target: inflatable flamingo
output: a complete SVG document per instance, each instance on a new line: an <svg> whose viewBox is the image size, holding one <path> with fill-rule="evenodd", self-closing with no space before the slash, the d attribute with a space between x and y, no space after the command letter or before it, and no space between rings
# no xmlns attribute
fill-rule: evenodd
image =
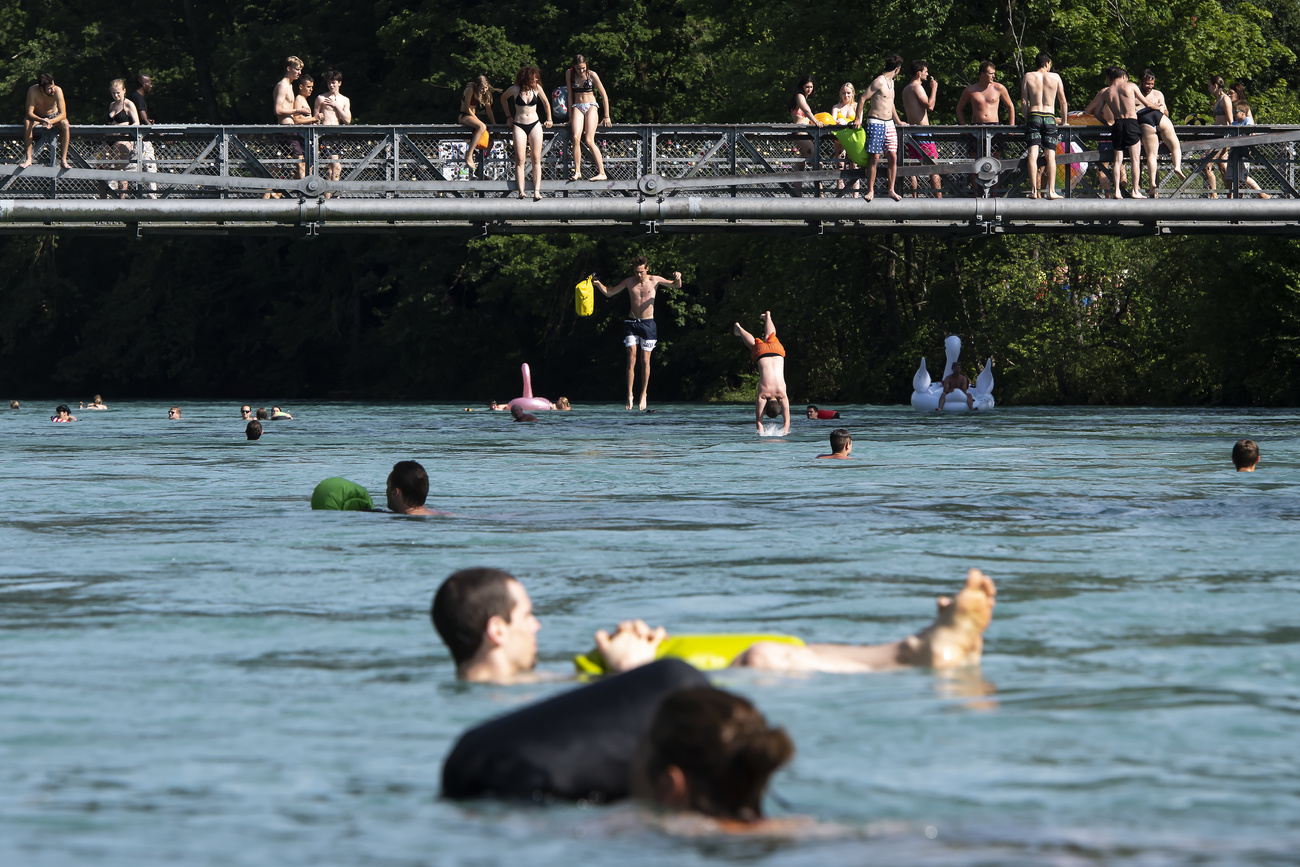
<svg viewBox="0 0 1300 867"><path fill-rule="evenodd" d="M526 411L553 410L553 404L547 399L533 396L530 371L528 364L523 362L521 368L523 383L523 396L509 401L508 406L519 406Z"/></svg>

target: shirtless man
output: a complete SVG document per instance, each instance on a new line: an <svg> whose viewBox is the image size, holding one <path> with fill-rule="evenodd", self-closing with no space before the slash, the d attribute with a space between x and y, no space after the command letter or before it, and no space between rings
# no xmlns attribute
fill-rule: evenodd
<svg viewBox="0 0 1300 867"><path fill-rule="evenodd" d="M1111 143L1115 152L1113 169L1115 181L1114 199L1122 198L1121 172L1124 164L1124 153L1126 149L1131 159L1134 176L1131 192L1131 198L1147 198L1140 190L1140 164L1142 141L1137 114L1138 103L1151 109L1156 107L1129 79L1126 71L1118 67L1112 67L1106 71L1110 85L1098 95L1090 106L1091 113L1101 120L1100 106L1109 110L1114 119L1111 129Z"/></svg>
<svg viewBox="0 0 1300 867"><path fill-rule="evenodd" d="M897 202L902 198L894 191L897 168L897 125L907 125L899 116L896 109L894 80L901 68L902 57L894 53L885 59L884 70L860 96L856 110L855 128L861 128L864 117L868 120L866 152L870 154L867 176L867 191L864 197L867 202L873 201L877 166L882 150L887 154L888 178L888 195ZM869 112L864 113L864 106L869 99L871 104Z"/></svg>
<svg viewBox="0 0 1300 867"><path fill-rule="evenodd" d="M929 125L928 111L935 109L937 94L937 81L929 76L926 61L916 60L911 63L912 80L903 88L902 97L908 125ZM914 142L907 145L906 155L923 163L937 160L937 146L931 136L917 134L912 137ZM930 177L935 198L942 198L940 175L935 174ZM918 194L918 180L913 176L911 183L914 199ZM928 79L930 85L928 95L923 85Z"/></svg>
<svg viewBox="0 0 1300 867"><path fill-rule="evenodd" d="M353 123L349 98L341 94L342 73L333 69L325 74L326 93L316 98L314 114L318 117L320 125L348 125ZM321 146L322 154L327 162L326 176L328 180L337 181L341 178L341 163L339 159L339 138L335 136L322 137Z"/></svg>
<svg viewBox="0 0 1300 867"><path fill-rule="evenodd" d="M312 114L311 108L298 106L294 93L294 83L302 74L304 64L297 56L291 56L286 59L284 76L273 88L273 108L278 124L292 125L311 121L298 118L310 118ZM305 177L304 151L301 140L298 135L287 135L285 141L291 153L298 161L296 172L299 179Z"/></svg>
<svg viewBox="0 0 1300 867"><path fill-rule="evenodd" d="M969 410L975 410L973 398L969 393L970 381L964 374L960 362L954 362L949 376L943 379L941 383L944 389L937 406L936 411L942 411L948 394L954 391L959 391L965 394Z"/></svg>
<svg viewBox="0 0 1300 867"><path fill-rule="evenodd" d="M1062 123L1069 117L1064 85L1059 75L1052 71L1052 59L1048 53L1042 52L1037 55L1035 71L1026 73L1022 82L1021 89L1026 121L1026 136L1028 144L1028 170L1031 181L1031 198L1039 198L1038 155L1041 147L1046 156L1048 186L1047 199L1063 198L1055 191L1056 165L1056 146L1059 142L1055 105L1060 102Z"/></svg>
<svg viewBox="0 0 1300 867"><path fill-rule="evenodd" d="M459 680L507 684L536 682L537 634L541 627L526 591L518 580L500 569L477 568L458 571L445 580L434 597L430 613L433 625L451 652ZM964 588L954 598L938 597L938 615L930 626L901 640L877 645L811 644L805 646L757 641L732 660L731 666L790 672L862 673L913 666L947 669L977 665L982 657L982 634L990 623L996 595L994 583L977 569L970 569ZM622 672L653 661L660 644L669 636L663 628L651 629L641 620L621 622L612 634L603 629L594 634L595 643L609 673Z"/></svg>
<svg viewBox="0 0 1300 867"><path fill-rule="evenodd" d="M643 256L637 256L631 261L635 274L611 288L606 287L598 280L593 279L593 286L608 298L626 290L630 301L630 315L624 322L624 343L627 350L627 397L625 409L632 410L636 368L640 366L642 382L638 408L646 411L648 384L650 369L650 354L657 343L657 328L654 318L654 302L658 286L670 285L678 289L682 288L681 273L675 270L673 281L648 274L648 260Z"/></svg>
<svg viewBox="0 0 1300 867"><path fill-rule="evenodd" d="M388 508L395 513L416 516L433 516L446 514L428 509L425 505L429 488L428 476L422 465L415 461L400 461L395 464L386 481L386 499Z"/></svg>
<svg viewBox="0 0 1300 867"><path fill-rule="evenodd" d="M965 88L959 99L956 109L958 124L966 125L965 110L969 105L972 112L971 125L998 125L1001 105L1006 105L1009 114L1008 125L1015 125L1014 105L1006 88L994 80L996 75L996 66L990 61L982 61L979 68L979 78L976 83Z"/></svg>
<svg viewBox="0 0 1300 867"><path fill-rule="evenodd" d="M756 398L756 424L759 434L763 433L763 415L770 401L779 403L783 417L782 436L788 434L791 422L789 402L784 374L785 350L776 335L770 312L765 312L761 318L764 324L764 339L757 339L736 322L733 330L751 350L755 362L759 368L760 375Z"/></svg>
<svg viewBox="0 0 1300 867"><path fill-rule="evenodd" d="M66 169L71 168L67 158L70 141L70 125L67 119L67 111L63 91L55 84L53 76L47 72L41 72L37 82L28 89L26 100L24 134L26 157L18 166L24 168L31 166L33 161L33 132L38 128L49 130L57 127L61 140L61 166Z"/></svg>

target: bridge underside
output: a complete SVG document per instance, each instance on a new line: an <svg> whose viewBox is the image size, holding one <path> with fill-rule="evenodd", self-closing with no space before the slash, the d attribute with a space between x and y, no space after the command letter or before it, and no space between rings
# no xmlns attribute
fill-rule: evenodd
<svg viewBox="0 0 1300 867"><path fill-rule="evenodd" d="M452 234L747 232L795 234L909 233L964 237L1003 233L1098 234L1133 236L1168 234L1298 234L1300 207L1295 153L1300 127L1254 127L1247 138L1241 128L1179 127L1183 174L1176 174L1168 147L1157 146L1156 172L1142 166L1139 188L1159 195L1147 200L1107 198L1114 175L1101 126L1066 126L1055 175L1063 198L1051 201L1029 197L1031 181L1022 133L1011 127L901 127L897 191L906 198L895 203L878 182L870 203L862 169L846 167L830 129L783 126L625 126L599 132L608 179L571 181L571 143L564 129L548 136L542 150L542 200L517 199L517 170L507 132L493 130L494 141L472 173L464 162L467 131L459 127L217 127L213 126L77 127L72 132L68 169L58 165L55 136L47 133L37 143L35 165L21 169L21 128L0 127L0 233L271 234L307 236L350 233ZM525 186L531 197L535 182L528 167Z"/></svg>

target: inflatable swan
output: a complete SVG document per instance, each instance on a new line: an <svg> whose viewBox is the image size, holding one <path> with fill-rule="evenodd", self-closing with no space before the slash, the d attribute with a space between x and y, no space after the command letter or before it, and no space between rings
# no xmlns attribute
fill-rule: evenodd
<svg viewBox="0 0 1300 867"><path fill-rule="evenodd" d="M523 396L509 401L508 406L519 406L526 411L553 410L553 404L547 399L533 396L531 381L530 370L527 363L523 363L521 367L523 383Z"/></svg>
<svg viewBox="0 0 1300 867"><path fill-rule="evenodd" d="M942 381L932 382L924 357L913 380L913 391L910 404L919 411L935 411L943 392ZM993 363L990 357L970 391L976 411L985 411L994 408L994 400L992 393L994 382L992 373ZM942 378L947 379L954 363L959 359L962 344L959 336L951 335L945 340L946 364ZM944 403L943 412L968 412L968 406L965 397L958 390L949 394Z"/></svg>

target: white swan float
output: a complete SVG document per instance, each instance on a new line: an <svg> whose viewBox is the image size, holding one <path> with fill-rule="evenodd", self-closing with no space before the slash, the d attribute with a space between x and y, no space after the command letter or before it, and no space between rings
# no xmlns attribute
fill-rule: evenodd
<svg viewBox="0 0 1300 867"><path fill-rule="evenodd" d="M962 344L959 336L951 335L945 340L946 363L942 379L933 383L923 358L913 380L913 391L910 404L918 411L936 411L943 392L942 380L949 376L953 365L959 358ZM990 357L970 390L975 410L984 411L994 408L994 400L992 393L994 382L992 373L993 363ZM954 391L948 395L943 408L944 412L969 412L966 399L961 392Z"/></svg>

